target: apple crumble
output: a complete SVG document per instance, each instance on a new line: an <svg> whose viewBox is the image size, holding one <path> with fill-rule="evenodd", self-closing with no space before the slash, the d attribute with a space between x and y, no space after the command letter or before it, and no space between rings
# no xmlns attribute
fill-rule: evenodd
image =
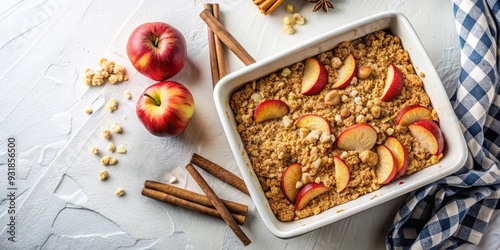
<svg viewBox="0 0 500 250"><path fill-rule="evenodd" d="M385 31L377 31L359 39L343 42L334 48L307 60L301 61L259 79L249 82L232 94L230 105L235 115L238 130L253 167L272 210L280 221L291 221L318 214L334 206L353 200L405 175L409 175L437 163L443 156L443 140L441 132L437 126L438 117L423 87L422 79L417 75L408 54L404 49L399 38ZM434 133L434 143L426 143L422 131ZM308 87L305 82L310 79L307 67L313 67L313 83ZM294 165L294 170L286 171L288 166ZM420 119L430 122L414 122ZM346 83L338 82L345 77Z"/></svg>

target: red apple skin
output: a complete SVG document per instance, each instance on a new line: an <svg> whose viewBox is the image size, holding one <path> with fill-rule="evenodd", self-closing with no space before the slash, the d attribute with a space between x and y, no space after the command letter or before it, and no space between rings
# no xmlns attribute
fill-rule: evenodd
<svg viewBox="0 0 500 250"><path fill-rule="evenodd" d="M395 137L389 136L384 143L384 147L385 145L393 154L393 155L396 159L396 160L398 167L397 171L393 179L397 179L405 174L406 171L409 164L409 155L407 150L405 146L397 139Z"/></svg>
<svg viewBox="0 0 500 250"><path fill-rule="evenodd" d="M319 94L323 90L325 86L328 81L328 74L323 64L315 58L309 58L306 60L302 84L301 93L305 95L314 95Z"/></svg>
<svg viewBox="0 0 500 250"><path fill-rule="evenodd" d="M128 57L136 70L142 74L156 81L162 81L170 78L180 72L184 66L187 59L187 51L186 42L182 34L174 27L166 23L160 22L151 22L139 25L131 34L128 40L126 48Z"/></svg>
<svg viewBox="0 0 500 250"><path fill-rule="evenodd" d="M396 125L402 125L406 126L411 123L417 120L425 119L432 120L432 112L427 108L418 104L414 104L416 105L411 105L404 108L400 111L396 117L395 121Z"/></svg>
<svg viewBox="0 0 500 250"><path fill-rule="evenodd" d="M328 188L322 184L311 182L302 187L297 195L296 200L296 210L300 210L306 206L309 202L310 201L321 194L322 194L328 191Z"/></svg>
<svg viewBox="0 0 500 250"><path fill-rule="evenodd" d="M334 89L342 89L348 86L356 75L357 70L356 61L352 53L344 60L344 63L338 70L338 79L333 83L331 88Z"/></svg>
<svg viewBox="0 0 500 250"><path fill-rule="evenodd" d="M437 144L436 151L434 152L429 152L432 154L439 156L442 152L444 148L444 137L439 127L434 121L428 120L422 119L424 120L419 120L414 122L409 125L410 132L413 136L413 131L414 127L418 127L419 126L431 133L435 139L435 143ZM420 142L423 143L427 143L425 142Z"/></svg>
<svg viewBox="0 0 500 250"><path fill-rule="evenodd" d="M385 85L383 93L381 99L381 101L387 102L391 101L397 97L401 92L402 90L404 85L404 81L403 76L399 70L395 65L391 64L390 64L387 71L387 77L385 80ZM390 74L391 70L393 74ZM392 77L389 76L392 75Z"/></svg>
<svg viewBox="0 0 500 250"><path fill-rule="evenodd" d="M301 164L297 163L291 163L285 170L282 175L281 181L280 185L283 193L286 199L292 203L294 203L296 198L299 191L296 187L296 184L300 179L302 175L302 168Z"/></svg>
<svg viewBox="0 0 500 250"><path fill-rule="evenodd" d="M180 135L185 129L189 123L193 115L195 107L193 96L188 89L181 84L174 81L162 81L154 84L145 89L138 101L136 107L136 113L139 119L149 132L156 136L163 137L170 137Z"/></svg>

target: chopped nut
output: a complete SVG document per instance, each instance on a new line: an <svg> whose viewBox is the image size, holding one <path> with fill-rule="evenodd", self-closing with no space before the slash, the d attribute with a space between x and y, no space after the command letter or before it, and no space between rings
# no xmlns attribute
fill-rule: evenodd
<svg viewBox="0 0 500 250"><path fill-rule="evenodd" d="M285 127L289 127L293 124L293 120L288 117L289 116L284 116L282 119L283 126Z"/></svg>
<svg viewBox="0 0 500 250"><path fill-rule="evenodd" d="M282 29L285 34L290 35L296 32L295 31L295 30L292 25L287 24L285 25L284 25Z"/></svg>
<svg viewBox="0 0 500 250"><path fill-rule="evenodd" d="M350 100L348 96L346 95L342 95L341 97L341 101L344 103L346 103L350 102Z"/></svg>
<svg viewBox="0 0 500 250"><path fill-rule="evenodd" d="M420 77L425 78L425 76L426 76L424 72L420 72L419 76L420 74Z"/></svg>
<svg viewBox="0 0 500 250"><path fill-rule="evenodd" d="M106 129L102 131L102 135L104 139L109 140L110 140L111 136L111 134L109 130L107 129Z"/></svg>
<svg viewBox="0 0 500 250"><path fill-rule="evenodd" d="M341 108L340 115L342 118L348 118L350 116L351 112L348 110L350 109L344 108L342 110Z"/></svg>
<svg viewBox="0 0 500 250"><path fill-rule="evenodd" d="M286 25L291 25L291 26L295 25L295 21L292 17L288 16L285 16L283 20L283 23Z"/></svg>
<svg viewBox="0 0 500 250"><path fill-rule="evenodd" d="M168 180L169 183L172 184L177 183L177 181L178 181L176 177L172 175Z"/></svg>
<svg viewBox="0 0 500 250"><path fill-rule="evenodd" d="M335 115L335 121L338 122L342 122L342 118L341 115L337 115L339 114Z"/></svg>
<svg viewBox="0 0 500 250"><path fill-rule="evenodd" d="M112 165L116 165L118 162L117 158L111 157L109 160L109 164Z"/></svg>
<svg viewBox="0 0 500 250"><path fill-rule="evenodd" d="M115 133L118 134L123 132L123 130L121 124L115 121L114 121L111 126L111 130Z"/></svg>
<svg viewBox="0 0 500 250"><path fill-rule="evenodd" d="M295 19L296 24L300 25L304 25L305 23L305 18L299 13L295 13L293 16L294 21Z"/></svg>
<svg viewBox="0 0 500 250"><path fill-rule="evenodd" d="M116 148L114 144L113 143L109 143L107 147L107 150L112 153L115 152Z"/></svg>
<svg viewBox="0 0 500 250"><path fill-rule="evenodd" d="M85 113L90 114L94 113L93 112L93 109L89 107L89 109L88 107L85 111Z"/></svg>
<svg viewBox="0 0 500 250"><path fill-rule="evenodd" d="M127 153L127 149L123 146L119 146L117 150L117 153L123 154Z"/></svg>
<svg viewBox="0 0 500 250"><path fill-rule="evenodd" d="M325 96L324 100L326 105L329 105L334 106L339 104L341 100L341 98L339 92L336 90L331 90L333 91L329 91Z"/></svg>
<svg viewBox="0 0 500 250"><path fill-rule="evenodd" d="M394 133L394 129L392 128L387 128L386 130L386 134L390 136L391 135Z"/></svg>
<svg viewBox="0 0 500 250"><path fill-rule="evenodd" d="M125 91L124 94L125 97L130 100L132 97L131 93L129 91Z"/></svg>
<svg viewBox="0 0 500 250"><path fill-rule="evenodd" d="M362 123L366 122L366 117L363 115L358 115L356 118L356 123Z"/></svg>
<svg viewBox="0 0 500 250"><path fill-rule="evenodd" d="M112 158L111 156L105 156L101 158L101 164L105 166L110 165L110 162Z"/></svg>
<svg viewBox="0 0 500 250"><path fill-rule="evenodd" d="M361 97L357 96L354 98L354 102L357 104L362 104L362 102Z"/></svg>
<svg viewBox="0 0 500 250"><path fill-rule="evenodd" d="M342 60L338 57L333 57L331 60L331 66L335 69L339 68L342 64Z"/></svg>
<svg viewBox="0 0 500 250"><path fill-rule="evenodd" d="M109 102L107 106L106 105L106 110L110 111L108 112L113 112L118 109L118 103L117 99L113 98L109 101Z"/></svg>
<svg viewBox="0 0 500 250"><path fill-rule="evenodd" d="M304 185L301 181L297 181L295 186L298 190L300 188Z"/></svg>
<svg viewBox="0 0 500 250"><path fill-rule="evenodd" d="M255 93L251 95L251 99L255 102L257 103L261 101L263 98L261 94L259 93Z"/></svg>
<svg viewBox="0 0 500 250"><path fill-rule="evenodd" d="M318 184L321 182L321 178L320 177L316 177L314 182Z"/></svg>
<svg viewBox="0 0 500 250"><path fill-rule="evenodd" d="M361 79L365 79L369 77L371 72L371 67L369 66L362 66L358 68L357 73L357 77Z"/></svg>
<svg viewBox="0 0 500 250"><path fill-rule="evenodd" d="M99 150L97 146L93 146L91 150L92 154L97 155L99 152Z"/></svg>
<svg viewBox="0 0 500 250"><path fill-rule="evenodd" d="M367 149L359 153L359 157L361 161L362 162L367 164L371 167L373 167L377 165L378 159L378 154Z"/></svg>
<svg viewBox="0 0 500 250"><path fill-rule="evenodd" d="M380 114L381 110L379 106L372 106L370 109L370 111L374 118L379 118L380 116Z"/></svg>
<svg viewBox="0 0 500 250"><path fill-rule="evenodd" d="M353 77L350 83L350 85L356 85L358 81L358 78L357 77Z"/></svg>
<svg viewBox="0 0 500 250"><path fill-rule="evenodd" d="M311 143L316 143L316 142L319 138L321 131L317 130L312 130L307 136L308 141Z"/></svg>
<svg viewBox="0 0 500 250"><path fill-rule="evenodd" d="M116 195L120 197L125 195L125 190L122 188L120 188L116 190L115 193Z"/></svg>
<svg viewBox="0 0 500 250"><path fill-rule="evenodd" d="M332 183L333 182L329 179L325 179L321 182L327 187L331 187L330 186Z"/></svg>
<svg viewBox="0 0 500 250"><path fill-rule="evenodd" d="M305 138L309 133L310 132L309 129L305 128L300 128L299 130L299 134L300 138Z"/></svg>
<svg viewBox="0 0 500 250"><path fill-rule="evenodd" d="M108 172L105 170L104 170L100 172L99 175L99 179L102 181L106 180L109 176Z"/></svg>
<svg viewBox="0 0 500 250"><path fill-rule="evenodd" d="M305 184L309 183L313 181L312 177L309 173L305 172L307 173L303 173L301 177L301 181L304 185Z"/></svg>
<svg viewBox="0 0 500 250"><path fill-rule="evenodd" d="M291 73L290 69L286 67L286 68L283 69L281 73L281 75L286 77L290 75Z"/></svg>
<svg viewBox="0 0 500 250"><path fill-rule="evenodd" d="M326 143L332 140L332 136L330 132L323 132L320 137L320 142L322 143Z"/></svg>
<svg viewBox="0 0 500 250"><path fill-rule="evenodd" d="M294 11L294 6L291 4L286 4L285 6L285 10L289 13L293 13Z"/></svg>

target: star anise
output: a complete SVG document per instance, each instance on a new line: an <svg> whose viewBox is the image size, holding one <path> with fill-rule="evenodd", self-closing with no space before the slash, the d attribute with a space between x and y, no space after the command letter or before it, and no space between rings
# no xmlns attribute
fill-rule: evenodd
<svg viewBox="0 0 500 250"><path fill-rule="evenodd" d="M321 8L327 13L328 13L328 9L330 8L334 9L333 3L331 1L327 0L307 0L307 2L314 3L316 3L315 7L313 8L313 12L315 12Z"/></svg>

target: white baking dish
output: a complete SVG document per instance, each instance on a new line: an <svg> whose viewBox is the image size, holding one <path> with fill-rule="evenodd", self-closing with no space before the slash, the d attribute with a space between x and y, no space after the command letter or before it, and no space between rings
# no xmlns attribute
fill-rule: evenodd
<svg viewBox="0 0 500 250"><path fill-rule="evenodd" d="M296 236L340 220L409 192L448 175L458 170L466 162L467 148L461 130L442 83L427 54L411 25L401 13L395 12L386 12L363 19L314 38L276 55L267 58L227 75L219 82L214 91L214 97L216 108L232 151L258 211L263 220L271 232L277 236L284 238ZM237 131L235 118L229 104L232 93L248 82L260 78L284 67L331 49L343 41L356 39L378 30L383 29L400 37L403 46L408 52L417 72L425 73L423 80L425 89L430 97L433 106L439 115L446 144L443 159L437 164L387 185L374 192L367 194L347 203L336 206L318 215L291 222L282 222L277 219L270 208L268 201L254 172L240 136Z"/></svg>

